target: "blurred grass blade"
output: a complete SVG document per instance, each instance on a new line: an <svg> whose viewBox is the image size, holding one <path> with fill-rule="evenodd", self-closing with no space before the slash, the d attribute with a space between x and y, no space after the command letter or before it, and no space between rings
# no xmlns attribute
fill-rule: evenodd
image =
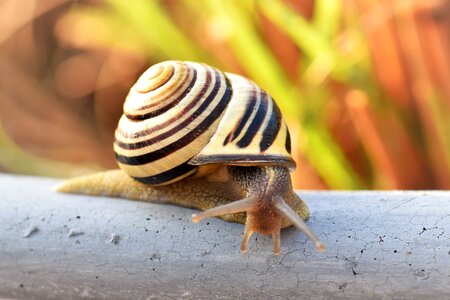
<svg viewBox="0 0 450 300"><path fill-rule="evenodd" d="M420 108L423 110L422 114L427 116L424 126L426 136L425 138L430 158L438 184L441 189L450 189L450 125L448 111L445 107L444 99L438 96L436 92L431 92L429 97L425 97L427 106Z"/></svg>
<svg viewBox="0 0 450 300"><path fill-rule="evenodd" d="M159 1L155 0L150 1L144 0L122 1L124 0L106 0L117 16L117 20L122 23L122 26L128 26L135 30L146 43L150 44L162 53L154 53L164 59L168 57L172 59L185 60L191 60L211 62L210 55L204 51L191 41L175 24L168 15Z"/></svg>
<svg viewBox="0 0 450 300"><path fill-rule="evenodd" d="M315 2L313 19L312 20L311 25L318 30L321 34L329 39L335 37L338 31L338 27L340 23L342 16L342 0L316 0Z"/></svg>
<svg viewBox="0 0 450 300"><path fill-rule="evenodd" d="M330 188L335 189L363 189L367 188L363 182L359 178L347 161L345 157L338 146L333 140L328 131L314 127L307 126L303 127L305 136L300 138L306 138L307 146L305 150L305 153L310 163L314 167Z"/></svg>
<svg viewBox="0 0 450 300"><path fill-rule="evenodd" d="M355 90L348 93L345 100L347 105L350 117L358 134L359 134L362 145L365 149L368 156L372 162L372 165L376 167L378 171L375 175L375 183L377 188L390 189L397 189L401 187L400 182L394 161L395 157L388 149L388 145L383 142L383 137L375 123L368 105L369 102L365 94Z"/></svg>
<svg viewBox="0 0 450 300"><path fill-rule="evenodd" d="M312 59L324 52L333 50L332 49L327 39L306 20L280 1L276 0L262 0L258 2L263 13L282 30L286 32L304 53L308 58Z"/></svg>

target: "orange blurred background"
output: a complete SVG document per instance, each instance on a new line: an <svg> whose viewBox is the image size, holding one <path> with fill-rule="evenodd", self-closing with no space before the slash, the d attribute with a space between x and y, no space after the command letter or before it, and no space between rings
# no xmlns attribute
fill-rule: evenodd
<svg viewBox="0 0 450 300"><path fill-rule="evenodd" d="M327 1L298 0L272 1L145 1L92 0L80 1L46 0L29 0L26 5L17 0L1 0L0 9L0 170L4 172L64 177L116 166L112 150L113 134L127 92L139 75L152 64L169 59L204 61L226 71L243 74L253 79L275 97L286 117L293 137L294 154L299 167L293 175L295 187L306 189L450 189L450 1L355 0Z"/></svg>

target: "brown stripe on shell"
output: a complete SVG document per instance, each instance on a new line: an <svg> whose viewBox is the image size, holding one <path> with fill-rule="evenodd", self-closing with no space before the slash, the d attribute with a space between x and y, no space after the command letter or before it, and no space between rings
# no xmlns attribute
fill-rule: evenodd
<svg viewBox="0 0 450 300"><path fill-rule="evenodd" d="M233 142L241 133L244 128L249 122L249 120L251 116L254 111L255 107L259 102L259 100L257 97L257 87L253 85L251 85L251 91L249 91L249 96L247 100L246 99L247 105L244 114L243 114L238 122L231 132L228 134L223 143L224 146L231 142Z"/></svg>
<svg viewBox="0 0 450 300"><path fill-rule="evenodd" d="M260 104L257 111L250 124L246 130L244 136L235 144L239 147L244 148L251 144L254 138L257 134L266 117L269 104L268 101L268 95L260 90L258 91L260 100Z"/></svg>
<svg viewBox="0 0 450 300"><path fill-rule="evenodd" d="M261 153L267 150L273 143L277 137L281 127L281 122L282 118L281 113L276 103L273 99L270 99L272 104L272 110L270 115L269 120L262 134L262 137L259 145Z"/></svg>
<svg viewBox="0 0 450 300"><path fill-rule="evenodd" d="M136 180L142 183L152 185L161 185L170 183L179 180L188 176L194 173L197 167L189 164L186 162L166 171L151 176L143 177L132 177Z"/></svg>
<svg viewBox="0 0 450 300"><path fill-rule="evenodd" d="M287 127L286 128L286 133L285 148L286 150L290 155L291 151L291 139L289 131Z"/></svg>

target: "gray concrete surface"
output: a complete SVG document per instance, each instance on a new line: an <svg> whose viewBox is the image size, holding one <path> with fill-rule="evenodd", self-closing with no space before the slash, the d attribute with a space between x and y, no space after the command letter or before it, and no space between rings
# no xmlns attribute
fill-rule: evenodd
<svg viewBox="0 0 450 300"><path fill-rule="evenodd" d="M248 252L243 255L239 249L244 226L214 219L198 224L190 223L191 209L123 200L59 194L50 189L59 181L45 178L0 175L0 298L41 299L254 299L450 299L450 192L300 192L313 213L309 224L328 247L324 254L317 253L304 235L291 228L282 232L282 251L279 257L272 255L272 241L270 237L257 236L252 238Z"/></svg>

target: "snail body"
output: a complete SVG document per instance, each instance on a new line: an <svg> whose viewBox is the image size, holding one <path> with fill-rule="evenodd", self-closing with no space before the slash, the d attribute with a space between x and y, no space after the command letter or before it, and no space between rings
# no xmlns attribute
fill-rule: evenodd
<svg viewBox="0 0 450 300"><path fill-rule="evenodd" d="M198 222L206 217L219 216L226 220L244 223L246 228L241 249L246 250L248 240L252 233L272 234L275 243L274 251L277 255L280 250L280 229L293 224L306 233L320 251L323 246L304 222L309 216L306 204L293 192L289 170L295 169L295 163L290 154L290 139L288 130L280 111L272 97L251 81L238 75L223 72L204 64L190 62L168 61L153 66L144 72L130 91L124 104L124 113L119 121L115 134L114 150L120 170L109 171L70 180L60 186L58 191L122 197L154 202L163 202L197 208L205 211L193 216L193 221Z"/></svg>

